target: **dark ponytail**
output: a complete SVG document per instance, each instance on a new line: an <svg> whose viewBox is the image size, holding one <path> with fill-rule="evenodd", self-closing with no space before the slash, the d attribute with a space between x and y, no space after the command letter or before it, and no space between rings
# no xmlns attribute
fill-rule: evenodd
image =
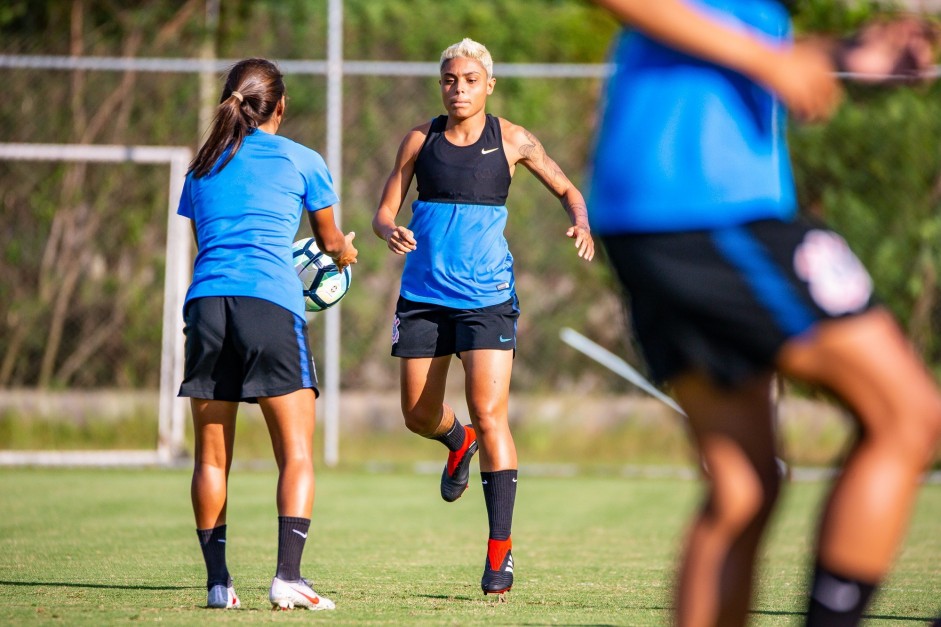
<svg viewBox="0 0 941 627"><path fill-rule="evenodd" d="M190 165L189 170L197 179L210 173L224 154L226 158L218 165L218 170L223 169L238 151L244 138L271 118L285 92L283 76L273 63L265 59L253 58L240 61L230 69L207 139Z"/></svg>

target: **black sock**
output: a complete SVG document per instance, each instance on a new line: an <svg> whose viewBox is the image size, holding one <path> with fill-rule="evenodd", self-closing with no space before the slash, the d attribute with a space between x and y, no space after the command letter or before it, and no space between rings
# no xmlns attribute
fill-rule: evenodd
<svg viewBox="0 0 941 627"><path fill-rule="evenodd" d="M464 444L466 436L466 431L461 423L455 417L452 426L448 432L442 435L436 436L432 438L445 444L450 451L458 451Z"/></svg>
<svg viewBox="0 0 941 627"><path fill-rule="evenodd" d="M497 540L505 540L510 538L513 513L515 503L518 471L516 469L491 472L480 472L487 511L490 530L490 538Z"/></svg>
<svg viewBox="0 0 941 627"><path fill-rule="evenodd" d="M279 579L287 581L300 581L300 565L311 521L306 518L279 516L278 565L276 575Z"/></svg>
<svg viewBox="0 0 941 627"><path fill-rule="evenodd" d="M861 621L863 612L876 588L876 584L867 583L838 575L822 567L818 564L815 568L813 585L807 614L806 627L856 627Z"/></svg>
<svg viewBox="0 0 941 627"><path fill-rule="evenodd" d="M196 529L207 571L207 590L216 585L223 584L227 586L231 586L231 580L226 563L226 524L212 529Z"/></svg>

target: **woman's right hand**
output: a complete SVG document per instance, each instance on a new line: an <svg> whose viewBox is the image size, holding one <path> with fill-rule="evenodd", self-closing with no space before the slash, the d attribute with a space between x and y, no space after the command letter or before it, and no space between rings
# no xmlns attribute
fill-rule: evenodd
<svg viewBox="0 0 941 627"><path fill-rule="evenodd" d="M355 232L351 232L345 235L345 244L343 249L336 257L332 257L334 262L340 270L350 265L357 263L358 251L352 243L355 236Z"/></svg>
<svg viewBox="0 0 941 627"><path fill-rule="evenodd" d="M842 90L834 73L834 67L825 46L821 42L813 41L796 42L792 47L778 50L756 78L765 84L780 97L794 116L803 121L820 121L829 118L833 113L841 100Z"/></svg>
<svg viewBox="0 0 941 627"><path fill-rule="evenodd" d="M417 245L413 232L403 226L397 226L388 232L384 239L386 240L389 249L393 252L400 255L404 255L416 249Z"/></svg>

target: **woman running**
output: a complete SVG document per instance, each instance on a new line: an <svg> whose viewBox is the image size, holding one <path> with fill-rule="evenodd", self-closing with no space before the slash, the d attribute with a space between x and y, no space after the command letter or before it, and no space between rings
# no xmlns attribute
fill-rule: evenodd
<svg viewBox="0 0 941 627"><path fill-rule="evenodd" d="M546 152L538 140L524 128L485 112L486 102L495 85L491 55L483 45L466 38L443 51L440 61L440 93L447 113L411 129L402 142L373 220L374 233L385 241L392 252L406 256L392 334L392 355L400 358L401 405L407 428L418 435L442 442L450 451L441 479L440 494L446 502L456 501L468 486L470 460L480 447L481 479L489 522L488 548L481 584L484 594L504 594L513 584L511 529L518 474L517 453L508 423L508 402L512 365L517 343L516 331L519 307L515 289L512 258L504 234L507 217L506 199L517 164L525 166L558 198L573 224L564 234L573 240L578 256L589 262L595 254L583 196ZM452 355L460 357L464 369L466 397L471 425L462 425L444 399L446 379ZM418 196L407 228L395 222L413 178L417 179Z"/></svg>

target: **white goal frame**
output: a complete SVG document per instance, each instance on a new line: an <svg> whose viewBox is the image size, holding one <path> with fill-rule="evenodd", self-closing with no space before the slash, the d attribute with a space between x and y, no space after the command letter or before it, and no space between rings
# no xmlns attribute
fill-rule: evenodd
<svg viewBox="0 0 941 627"><path fill-rule="evenodd" d="M185 423L185 399L176 397L175 385L183 378L183 342L182 309L192 265L191 240L189 221L178 218L176 211L182 191L186 170L192 157L191 149L185 147L61 144L32 144L0 143L0 159L27 161L59 161L113 163L165 164L170 166L169 178L164 298L161 341L161 354L157 445L155 450L11 451L0 451L0 465L91 466L173 465L184 451Z"/></svg>

